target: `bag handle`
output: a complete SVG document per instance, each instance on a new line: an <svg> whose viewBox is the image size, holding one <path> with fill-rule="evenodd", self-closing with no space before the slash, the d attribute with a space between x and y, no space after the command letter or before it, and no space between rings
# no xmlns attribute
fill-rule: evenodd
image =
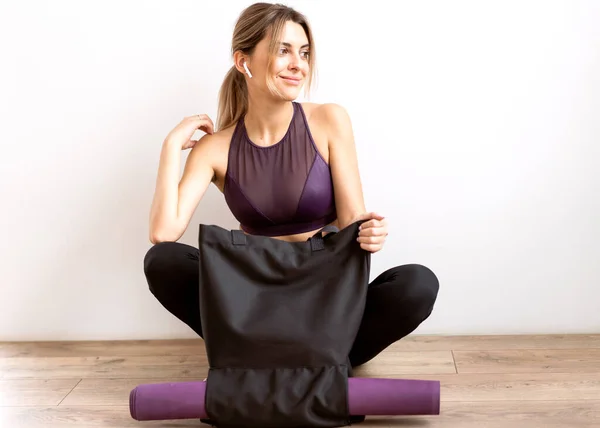
<svg viewBox="0 0 600 428"><path fill-rule="evenodd" d="M318 231L312 236L307 240L310 242L312 251L316 251L321 250L325 248L324 241L325 238L324 233L338 233L339 229L333 225L327 225ZM236 229L232 229L231 232L232 245L246 245L246 236L244 232L240 230Z"/></svg>
<svg viewBox="0 0 600 428"><path fill-rule="evenodd" d="M324 241L325 237L323 234L327 232L332 233L338 233L339 229L333 225L327 225L314 234L313 236L309 238L309 243L310 241L312 251L317 251L325 249Z"/></svg>
<svg viewBox="0 0 600 428"><path fill-rule="evenodd" d="M245 245L246 243L246 237L245 233L241 230L237 229L232 229L231 232L232 244L235 245Z"/></svg>

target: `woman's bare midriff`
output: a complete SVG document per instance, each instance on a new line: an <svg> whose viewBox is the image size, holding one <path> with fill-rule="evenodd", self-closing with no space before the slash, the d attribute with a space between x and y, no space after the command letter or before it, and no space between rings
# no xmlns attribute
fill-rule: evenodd
<svg viewBox="0 0 600 428"><path fill-rule="evenodd" d="M320 228L312 231L297 234L282 236L271 237L271 238L278 239L283 241L292 242L301 242L306 241L321 229ZM337 222L331 223L331 225L338 227ZM248 233L244 231L245 234L249 234ZM240 228L241 231L241 225Z"/></svg>

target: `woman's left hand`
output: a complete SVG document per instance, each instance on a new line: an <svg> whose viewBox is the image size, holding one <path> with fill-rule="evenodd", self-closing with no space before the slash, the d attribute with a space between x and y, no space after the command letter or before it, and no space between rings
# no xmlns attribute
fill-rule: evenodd
<svg viewBox="0 0 600 428"><path fill-rule="evenodd" d="M387 225L387 220L382 216L374 212L368 212L370 213L365 213L359 216L355 221L363 220L365 222L360 225L357 241L360 243L361 248L374 253L381 250L386 240L388 234Z"/></svg>

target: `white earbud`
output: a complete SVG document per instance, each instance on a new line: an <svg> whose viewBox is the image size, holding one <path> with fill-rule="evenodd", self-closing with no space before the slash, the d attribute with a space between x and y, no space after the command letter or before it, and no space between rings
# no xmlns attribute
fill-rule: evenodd
<svg viewBox="0 0 600 428"><path fill-rule="evenodd" d="M252 75L250 71L247 66L246 62L244 62L243 66L245 70L249 77L250 78L252 78Z"/></svg>

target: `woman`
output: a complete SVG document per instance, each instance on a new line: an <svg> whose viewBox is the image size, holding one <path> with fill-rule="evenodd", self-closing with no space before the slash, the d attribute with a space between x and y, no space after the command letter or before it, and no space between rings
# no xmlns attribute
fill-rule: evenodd
<svg viewBox="0 0 600 428"><path fill-rule="evenodd" d="M290 7L258 2L243 11L234 29L232 48L234 64L226 76L220 91L217 133L210 118L202 114L187 117L170 132L163 144L150 220L150 240L154 245L145 256L144 267L150 290L165 308L203 337L198 304L198 249L178 242L211 181L221 190L229 207L245 233L261 235L288 241L305 241L324 226L332 224L341 229L358 220L364 220L357 239L363 249L374 253L381 250L387 237L387 222L383 216L365 210L351 123L346 110L335 104L294 103L303 87L310 88L315 66L315 45L307 18ZM350 356L353 367L363 364L394 342L409 334L431 314L438 292L438 280L432 271L421 265L412 264L390 268L370 283L364 316ZM191 149L180 181L180 150ZM190 140L198 128L206 133L200 140Z"/></svg>

